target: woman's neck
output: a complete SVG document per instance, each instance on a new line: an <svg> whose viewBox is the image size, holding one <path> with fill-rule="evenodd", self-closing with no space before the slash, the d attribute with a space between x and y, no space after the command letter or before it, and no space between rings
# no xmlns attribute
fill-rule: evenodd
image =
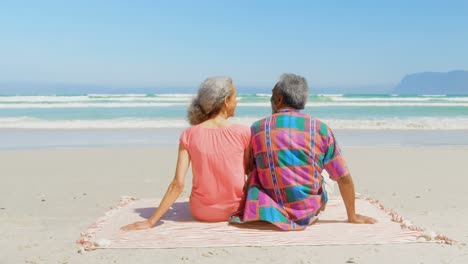
<svg viewBox="0 0 468 264"><path fill-rule="evenodd" d="M230 122L228 121L228 117L227 113L224 112L220 112L220 113L206 121L202 123L201 124L202 127L213 128L218 128L225 127L230 125Z"/></svg>

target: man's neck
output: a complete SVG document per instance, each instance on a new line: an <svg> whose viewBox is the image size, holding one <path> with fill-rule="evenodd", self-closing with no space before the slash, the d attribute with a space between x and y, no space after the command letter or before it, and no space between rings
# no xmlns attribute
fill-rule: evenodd
<svg viewBox="0 0 468 264"><path fill-rule="evenodd" d="M281 111L285 111L290 110L288 111L293 111L298 110L294 108L289 106L281 106L283 107L279 107L276 111L275 113L277 113Z"/></svg>

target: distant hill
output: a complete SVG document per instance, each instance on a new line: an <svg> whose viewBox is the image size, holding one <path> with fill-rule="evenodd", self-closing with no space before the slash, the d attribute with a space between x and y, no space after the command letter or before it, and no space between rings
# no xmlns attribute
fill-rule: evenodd
<svg viewBox="0 0 468 264"><path fill-rule="evenodd" d="M438 72L425 72L406 75L392 92L396 94L468 94L468 71L463 71L459 70L457 71L451 71L446 73Z"/></svg>

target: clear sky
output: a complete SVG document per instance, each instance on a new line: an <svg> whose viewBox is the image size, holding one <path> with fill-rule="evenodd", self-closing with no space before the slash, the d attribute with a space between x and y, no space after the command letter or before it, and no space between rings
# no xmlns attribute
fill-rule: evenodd
<svg viewBox="0 0 468 264"><path fill-rule="evenodd" d="M306 76L311 86L364 86L396 84L405 74L424 71L446 71L460 69L468 70L468 1L395 0L391 1L291 1L218 0L178 1L106 1L102 0L58 1L0 1L0 82L35 82L175 86L196 86L208 75L231 75L237 84L251 86L272 86L282 72L292 72Z"/></svg>

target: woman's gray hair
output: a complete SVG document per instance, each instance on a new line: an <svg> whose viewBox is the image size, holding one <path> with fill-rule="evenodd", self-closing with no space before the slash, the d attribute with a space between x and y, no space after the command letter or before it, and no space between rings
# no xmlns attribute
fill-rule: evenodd
<svg viewBox="0 0 468 264"><path fill-rule="evenodd" d="M308 85L306 80L304 77L290 73L281 75L280 80L276 85L278 92L283 95L284 104L285 104L296 109L304 109L306 103L308 98Z"/></svg>
<svg viewBox="0 0 468 264"><path fill-rule="evenodd" d="M200 87L196 96L192 101L189 107L187 112L187 116L188 120L191 125L196 125L201 123L209 119L214 115L218 114L222 107L224 103L224 99L232 96L232 80L230 77L220 76L215 77L210 77L201 83Z"/></svg>

